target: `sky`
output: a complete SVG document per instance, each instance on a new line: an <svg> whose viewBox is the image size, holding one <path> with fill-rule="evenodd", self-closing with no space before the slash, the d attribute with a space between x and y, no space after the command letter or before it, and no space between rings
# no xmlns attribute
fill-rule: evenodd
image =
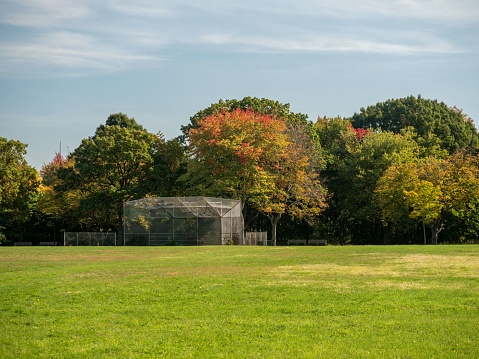
<svg viewBox="0 0 479 359"><path fill-rule="evenodd" d="M180 126L188 124L191 116L221 99L241 99L247 96L270 99L290 104L292 111L307 114L313 122L320 116L351 116L362 108L391 99L412 95L441 101L461 109L479 125L479 0L250 0L174 0L0 0L0 136L28 144L26 157L29 164L39 169L61 150L63 156L72 151L113 113L124 112L153 133L162 132L167 140L180 135Z"/></svg>

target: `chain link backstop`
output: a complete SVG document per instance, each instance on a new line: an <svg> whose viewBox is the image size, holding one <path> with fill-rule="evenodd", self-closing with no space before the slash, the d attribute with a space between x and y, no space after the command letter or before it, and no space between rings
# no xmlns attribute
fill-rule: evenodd
<svg viewBox="0 0 479 359"><path fill-rule="evenodd" d="M210 245L243 244L243 223L241 201L237 200L206 197L150 197L124 203L124 245Z"/></svg>

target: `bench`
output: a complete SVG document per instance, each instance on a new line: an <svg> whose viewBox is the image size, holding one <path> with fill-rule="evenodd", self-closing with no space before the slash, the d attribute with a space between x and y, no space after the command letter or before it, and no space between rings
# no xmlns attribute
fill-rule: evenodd
<svg viewBox="0 0 479 359"><path fill-rule="evenodd" d="M32 246L32 242L16 242L15 241L14 246Z"/></svg>
<svg viewBox="0 0 479 359"><path fill-rule="evenodd" d="M40 242L39 245L42 246L55 246L55 242Z"/></svg>
<svg viewBox="0 0 479 359"><path fill-rule="evenodd" d="M306 245L306 240L304 239L296 239L292 240L288 240L288 245Z"/></svg>
<svg viewBox="0 0 479 359"><path fill-rule="evenodd" d="M327 240L317 239L311 239L308 241L308 245L313 245L326 246L327 244Z"/></svg>

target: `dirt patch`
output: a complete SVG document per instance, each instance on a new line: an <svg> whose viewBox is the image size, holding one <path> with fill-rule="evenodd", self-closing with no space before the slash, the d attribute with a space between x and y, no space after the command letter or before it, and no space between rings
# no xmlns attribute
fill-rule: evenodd
<svg viewBox="0 0 479 359"><path fill-rule="evenodd" d="M387 288L392 288L400 290L446 288L455 289L463 289L470 284L469 278L479 278L479 257L464 255L441 255L407 254L408 255L371 258L366 261L351 262L343 265L332 263L301 264L275 267L269 274L271 279L270 284L277 283L299 286L308 285L319 285L323 287L342 289L348 289L356 287Z"/></svg>

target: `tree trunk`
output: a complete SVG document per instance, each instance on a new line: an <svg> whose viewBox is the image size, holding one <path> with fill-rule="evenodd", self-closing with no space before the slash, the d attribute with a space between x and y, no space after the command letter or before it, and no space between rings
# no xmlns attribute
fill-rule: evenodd
<svg viewBox="0 0 479 359"><path fill-rule="evenodd" d="M422 222L423 226L423 236L424 244L427 244L426 237L426 232L424 218Z"/></svg>
<svg viewBox="0 0 479 359"><path fill-rule="evenodd" d="M271 222L272 228L272 245L275 246L276 246L277 234L277 230L276 232L277 226L277 225L282 215L281 213L276 213L278 214L272 214L268 216Z"/></svg>
<svg viewBox="0 0 479 359"><path fill-rule="evenodd" d="M432 238L431 239L431 244L435 245L437 244L439 231L436 224L431 227Z"/></svg>
<svg viewBox="0 0 479 359"><path fill-rule="evenodd" d="M124 245L124 229L123 225L124 207L123 202L119 207L118 214L117 235L116 244L119 245Z"/></svg>
<svg viewBox="0 0 479 359"><path fill-rule="evenodd" d="M432 236L431 242L433 245L437 245L438 243L438 236L442 229L443 229L442 222L441 220L438 220L435 224L431 226L431 230Z"/></svg>

